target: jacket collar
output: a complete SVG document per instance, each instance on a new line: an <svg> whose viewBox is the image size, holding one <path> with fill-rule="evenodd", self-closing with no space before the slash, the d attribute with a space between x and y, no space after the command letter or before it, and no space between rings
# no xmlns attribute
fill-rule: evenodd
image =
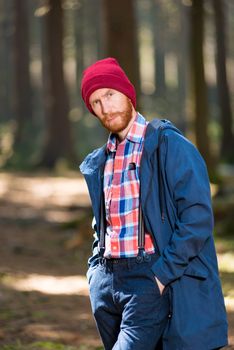
<svg viewBox="0 0 234 350"><path fill-rule="evenodd" d="M90 154L86 157L80 166L81 173L85 175L90 175L99 169L100 170L104 164L106 160L106 144L100 148L95 150ZM153 152L157 149L158 145L158 129L162 128L166 125L161 120L157 119L155 119L147 125L147 127L145 137L144 147L143 149L142 160L144 159L146 152L149 157L150 157Z"/></svg>

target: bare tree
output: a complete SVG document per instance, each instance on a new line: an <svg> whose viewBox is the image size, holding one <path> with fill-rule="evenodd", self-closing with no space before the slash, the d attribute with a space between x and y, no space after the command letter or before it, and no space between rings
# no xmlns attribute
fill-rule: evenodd
<svg viewBox="0 0 234 350"><path fill-rule="evenodd" d="M186 100L188 96L188 69L189 64L188 60L189 52L189 40L190 34L189 29L190 31L189 24L189 6L184 5L180 0L176 0L178 8L179 14L179 31L178 33L179 37L179 41L177 44L177 55L178 63L177 61L178 73L178 82L179 114L178 126L185 131L186 129Z"/></svg>
<svg viewBox="0 0 234 350"><path fill-rule="evenodd" d="M157 0L153 0L152 5L152 14L154 19L153 26L154 49L155 63L155 75L156 95L159 97L165 97L166 91L165 68L165 27L166 25L165 20L163 17L163 6L162 2Z"/></svg>
<svg viewBox="0 0 234 350"><path fill-rule="evenodd" d="M25 126L27 120L31 120L32 116L31 94L30 77L30 73L29 68L30 64L29 49L29 24L27 8L27 1L14 0L14 22L15 26L14 31L14 66L15 70L14 74L15 78L14 101L14 105L16 125L14 140L14 149L22 143L23 133Z"/></svg>
<svg viewBox="0 0 234 350"><path fill-rule="evenodd" d="M63 48L62 44L63 40L63 12L61 0L49 0L49 12L44 16L45 34L46 58L44 57L44 62L46 69L43 70L46 75L47 76L43 78L47 85L45 90L46 94L45 98L47 125L45 147L40 165L52 168L58 160L63 158L73 162L75 158L72 142L70 124L68 117L69 111L69 101L64 79L63 64Z"/></svg>
<svg viewBox="0 0 234 350"><path fill-rule="evenodd" d="M84 107L82 100L80 92L80 87L82 74L84 67L84 0L81 0L78 7L74 12L74 28L75 44L76 70L77 92L77 98L81 107L82 111Z"/></svg>
<svg viewBox="0 0 234 350"><path fill-rule="evenodd" d="M190 40L191 50L191 66L193 94L194 101L195 125L195 133L196 143L198 148L205 159L209 169L212 170L212 161L210 151L209 139L208 134L208 125L209 115L207 97L207 88L205 79L204 66L203 50L204 36L204 17L203 0L193 0L191 8L191 36Z"/></svg>
<svg viewBox="0 0 234 350"><path fill-rule="evenodd" d="M119 0L117 1L103 0L104 11L105 15L106 37L106 52L108 56L115 57L120 63L127 73L127 74L134 85L138 96L140 96L139 62L137 35L134 0Z"/></svg>
<svg viewBox="0 0 234 350"><path fill-rule="evenodd" d="M214 16L215 20L216 38L216 61L217 81L217 85L219 97L221 113L222 138L221 141L221 154L222 158L226 160L230 160L234 161L233 148L234 150L234 136L232 130L232 113L230 99L230 94L228 84L226 66L226 46L225 23L224 2L220 0L213 0Z"/></svg>

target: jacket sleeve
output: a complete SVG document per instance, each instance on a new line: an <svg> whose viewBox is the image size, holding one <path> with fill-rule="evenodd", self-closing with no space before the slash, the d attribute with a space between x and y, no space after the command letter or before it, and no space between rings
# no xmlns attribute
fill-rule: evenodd
<svg viewBox="0 0 234 350"><path fill-rule="evenodd" d="M209 180L205 163L195 146L184 137L171 130L165 133L165 140L162 157L164 161L163 169L165 170L164 177L168 191L176 209L177 217L172 235L168 244L164 249L161 256L152 267L152 269L157 278L165 285L182 276L192 259L198 255L207 240L211 237L213 228L213 216L211 203L210 188Z"/></svg>

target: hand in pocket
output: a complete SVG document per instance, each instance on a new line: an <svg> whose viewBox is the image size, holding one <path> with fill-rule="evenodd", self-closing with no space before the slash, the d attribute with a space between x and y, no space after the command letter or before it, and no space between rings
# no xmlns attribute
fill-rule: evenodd
<svg viewBox="0 0 234 350"><path fill-rule="evenodd" d="M158 279L155 275L155 279L159 289L161 295L162 295L165 287Z"/></svg>

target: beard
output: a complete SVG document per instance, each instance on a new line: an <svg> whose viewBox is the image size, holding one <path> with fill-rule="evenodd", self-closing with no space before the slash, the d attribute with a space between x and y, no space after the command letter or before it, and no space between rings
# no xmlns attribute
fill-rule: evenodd
<svg viewBox="0 0 234 350"><path fill-rule="evenodd" d="M126 99L126 105L125 110L112 113L108 113L104 114L104 117L101 121L102 124L109 132L114 133L118 133L126 129L132 118L132 105L130 101Z"/></svg>

